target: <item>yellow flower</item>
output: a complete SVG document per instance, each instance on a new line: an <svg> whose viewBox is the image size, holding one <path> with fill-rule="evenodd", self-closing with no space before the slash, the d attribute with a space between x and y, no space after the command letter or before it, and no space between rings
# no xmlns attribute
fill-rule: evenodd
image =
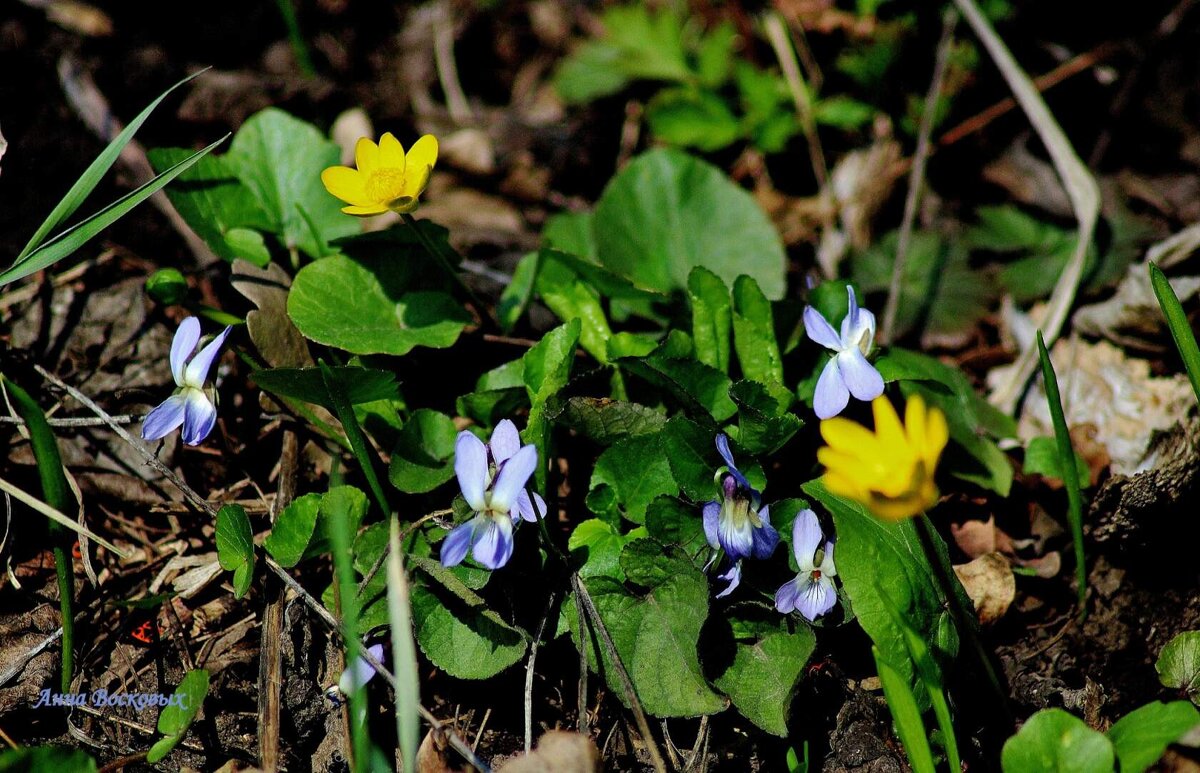
<svg viewBox="0 0 1200 773"><path fill-rule="evenodd" d="M927 408L919 395L913 395L907 402L904 426L887 398L881 395L872 402L875 428L873 432L846 418L832 418L821 422L820 431L828 446L818 449L818 460L827 468L823 478L826 486L832 493L860 502L880 518L897 521L922 513L937 501L938 491L934 482L934 473L940 456L948 441L948 429L945 415L936 407Z"/></svg>
<svg viewBox="0 0 1200 773"><path fill-rule="evenodd" d="M406 154L400 142L390 133L384 133L377 146L369 137L359 138L356 147L356 168L337 166L327 168L322 172L321 179L328 192L350 205L342 208L343 213L359 216L369 216L381 214L390 210L400 213L410 213L417 208L418 198L427 185L438 155L438 142L432 135L425 135L418 139Z"/></svg>

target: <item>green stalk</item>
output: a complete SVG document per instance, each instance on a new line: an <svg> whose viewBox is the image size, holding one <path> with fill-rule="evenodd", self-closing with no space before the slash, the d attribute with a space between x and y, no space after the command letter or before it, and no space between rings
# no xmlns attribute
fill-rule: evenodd
<svg viewBox="0 0 1200 773"><path fill-rule="evenodd" d="M1082 499L1078 471L1062 404L1058 381L1040 330L1036 334L1041 367L1048 405L1054 427L1061 473L1068 500L1068 520L1071 531L1074 551L1079 611L1079 621L1084 620L1087 615L1086 600L1087 580L1082 528Z"/></svg>
<svg viewBox="0 0 1200 773"><path fill-rule="evenodd" d="M325 386L329 393L337 416L342 425L355 456L358 461L378 506L384 516L390 515L391 510L375 469L375 459L354 413L353 408L340 383L334 377L327 364L322 359L319 364Z"/></svg>
<svg viewBox="0 0 1200 773"><path fill-rule="evenodd" d="M0 374L0 387L8 392L19 415L25 422L37 464L44 500L50 507L65 513L74 501L64 473L56 439L39 405L20 387ZM69 694L72 680L74 631L73 596L74 591L72 562L64 547L71 538L71 532L56 522L50 521L48 527L53 547L63 631L63 644L61 652L61 691Z"/></svg>
<svg viewBox="0 0 1200 773"><path fill-rule="evenodd" d="M290 46L297 61L298 66L303 74L309 78L315 77L316 73L308 47L301 30L292 0L276 0L276 4L285 23L287 30Z"/></svg>
<svg viewBox="0 0 1200 773"><path fill-rule="evenodd" d="M498 323L491 315L486 304L478 296L463 280L441 248L432 241L422 229L416 219L410 213L401 213L403 220L409 226L429 255L435 258L452 282L465 293L481 320L498 328Z"/></svg>
<svg viewBox="0 0 1200 773"><path fill-rule="evenodd" d="M353 561L353 537L347 524L341 519L329 518L327 534L331 545L335 579L345 652L346 667L351 669L360 656L362 648L359 636L359 609ZM352 771L364 771L370 769L370 742L363 719L366 715L366 690L360 687L347 696L349 705L349 720L354 757Z"/></svg>
<svg viewBox="0 0 1200 773"><path fill-rule="evenodd" d="M1149 269L1152 286L1186 370L1194 391L1200 401L1200 348L1188 322L1187 317L1179 300L1166 277L1156 264L1150 262Z"/></svg>

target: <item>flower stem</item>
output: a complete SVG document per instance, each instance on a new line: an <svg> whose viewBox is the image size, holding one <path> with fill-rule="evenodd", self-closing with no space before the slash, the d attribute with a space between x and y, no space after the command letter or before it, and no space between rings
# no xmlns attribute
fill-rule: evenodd
<svg viewBox="0 0 1200 773"><path fill-rule="evenodd" d="M979 668L994 692L1000 708L1007 721L1012 725L1013 719L1008 706L1008 694L994 665L995 655L986 648L979 635L977 616L973 609L968 608L957 591L960 584L938 547L940 540L932 523L925 514L915 517L917 534L949 611L960 634L967 640L977 659Z"/></svg>
<svg viewBox="0 0 1200 773"><path fill-rule="evenodd" d="M471 288L467 286L442 249L432 241L420 226L417 220L410 213L402 213L401 216L406 224L410 227L429 255L437 261L450 279L465 293L472 307L483 324L498 328L498 324L491 314L487 306Z"/></svg>

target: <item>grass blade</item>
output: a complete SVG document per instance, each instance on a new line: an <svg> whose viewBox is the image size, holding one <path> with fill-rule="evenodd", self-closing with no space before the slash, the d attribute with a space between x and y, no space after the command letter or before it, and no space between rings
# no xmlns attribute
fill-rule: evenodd
<svg viewBox="0 0 1200 773"><path fill-rule="evenodd" d="M153 101L117 135L84 172L37 230L20 253L12 268L16 268L40 246L47 235L75 212L108 171L137 131L162 101L176 89L197 77L209 68L204 69L181 80L169 88Z"/></svg>
<svg viewBox="0 0 1200 773"><path fill-rule="evenodd" d="M8 393L18 414L25 422L36 461L44 499L51 507L61 511L68 510L74 502L63 468L62 462L56 439L39 405L20 386L0 375L0 389ZM71 533L52 520L49 525L60 597L60 610L62 619L63 639L61 654L61 688L63 693L70 693L73 668L74 619L73 606L74 587L73 566L65 548Z"/></svg>
<svg viewBox="0 0 1200 773"><path fill-rule="evenodd" d="M1082 529L1082 498L1075 457L1062 405L1058 381L1040 330L1036 338L1048 405L1054 427L1061 472L1068 498L1068 519L1071 530L1075 557L1080 621L1086 617L1086 568Z"/></svg>
<svg viewBox="0 0 1200 773"><path fill-rule="evenodd" d="M1166 319L1167 324L1181 357L1195 393L1200 401L1200 348L1188 322L1184 309L1165 275L1154 262L1149 262L1149 268L1151 283L1156 297Z"/></svg>
<svg viewBox="0 0 1200 773"><path fill-rule="evenodd" d="M879 677L881 681L888 706L893 718L897 733L902 744L914 773L935 773L935 767L932 753L919 708L914 695L906 679L881 657L878 648L872 647Z"/></svg>
<svg viewBox="0 0 1200 773"><path fill-rule="evenodd" d="M20 259L11 267L0 274L0 287L48 267L77 250L101 231L122 217L196 163L228 138L229 134L171 167L151 180L105 207L80 223L59 234Z"/></svg>
<svg viewBox="0 0 1200 773"><path fill-rule="evenodd" d="M342 425L349 443L380 509L385 516L390 514L391 510L375 469L375 459L366 440L341 382L336 378L328 365L323 360L319 364L325 387L330 396L334 411Z"/></svg>
<svg viewBox="0 0 1200 773"><path fill-rule="evenodd" d="M394 674L396 678L395 701L395 713L400 751L404 771L416 771L416 754L420 742L419 691L418 666L413 634L408 580L404 569L398 518L390 518L389 550L387 572L388 604L392 645Z"/></svg>
<svg viewBox="0 0 1200 773"><path fill-rule="evenodd" d="M353 560L353 547L355 535L349 525L346 510L339 512L331 511L327 513L326 535L330 543L342 637L345 647L345 661L347 670L352 668L364 652L359 634L359 605ZM370 770L371 748L366 726L367 706L365 685L358 685L347 697L349 707L349 724L352 738L353 760L352 771Z"/></svg>

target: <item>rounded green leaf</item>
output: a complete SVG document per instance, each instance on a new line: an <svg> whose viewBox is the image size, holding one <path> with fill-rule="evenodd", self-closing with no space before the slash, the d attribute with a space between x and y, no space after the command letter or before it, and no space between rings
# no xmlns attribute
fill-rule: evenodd
<svg viewBox="0 0 1200 773"><path fill-rule="evenodd" d="M1027 773L1031 771L1056 771L1060 773L1112 773L1115 765L1114 747L1108 738L1087 726L1083 721L1061 709L1048 709L1037 712L1029 719L1017 734L1006 742L1002 751L1002 768L1005 773Z"/></svg>
<svg viewBox="0 0 1200 773"><path fill-rule="evenodd" d="M1193 703L1200 703L1200 631L1190 631L1178 635L1165 646L1160 654L1155 667L1161 683L1167 687L1185 691Z"/></svg>
<svg viewBox="0 0 1200 773"><path fill-rule="evenodd" d="M356 261L343 256L333 256L312 262L297 274L288 297L288 314L302 334L311 340L358 354L406 354L414 347L446 348L453 345L470 318L464 309L446 293L431 291L406 291L408 273L383 261Z"/></svg>
<svg viewBox="0 0 1200 773"><path fill-rule="evenodd" d="M779 299L784 295L786 258L778 233L750 194L736 185L719 168L674 149L656 149L638 156L613 178L596 204L594 229L599 262L646 288L666 292L686 289L689 272L697 265L708 268L730 286L741 273L753 277L768 299Z"/></svg>
<svg viewBox="0 0 1200 773"><path fill-rule="evenodd" d="M408 493L423 493L431 491L451 479L454 475L453 462L454 447L457 434L452 418L427 408L415 411L401 429L389 468L389 479L399 490Z"/></svg>

